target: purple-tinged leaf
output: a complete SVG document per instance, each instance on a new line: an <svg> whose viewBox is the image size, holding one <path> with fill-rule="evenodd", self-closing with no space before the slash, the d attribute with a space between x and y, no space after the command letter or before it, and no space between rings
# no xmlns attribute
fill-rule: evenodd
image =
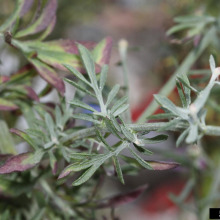
<svg viewBox="0 0 220 220"><path fill-rule="evenodd" d="M36 59L30 59L30 61L34 66L38 72L40 76L44 79L50 84L54 87L63 95L65 92L65 86L63 81L59 77L55 71L50 67L47 65Z"/></svg>
<svg viewBox="0 0 220 220"><path fill-rule="evenodd" d="M15 37L18 38L26 36L31 35L38 33L42 31L46 28L47 28L50 23L51 23L54 18L54 17L56 14L57 5L57 1L55 0L49 0L38 19L32 24L28 27L16 33Z"/></svg>
<svg viewBox="0 0 220 220"><path fill-rule="evenodd" d="M56 16L54 16L53 20L51 22L48 26L40 36L37 40L40 41L44 40L48 35L50 35L54 28L56 23Z"/></svg>
<svg viewBox="0 0 220 220"><path fill-rule="evenodd" d="M57 160L52 151L49 151L50 167L51 165L53 175L56 175L58 166Z"/></svg>
<svg viewBox="0 0 220 220"><path fill-rule="evenodd" d="M181 164L174 162L169 162L153 161L147 161L151 166L154 170L164 170L173 169L179 166Z"/></svg>
<svg viewBox="0 0 220 220"><path fill-rule="evenodd" d="M67 166L63 171L62 171L58 177L58 179L61 179L67 176L72 172L73 172L72 167L72 165Z"/></svg>
<svg viewBox="0 0 220 220"><path fill-rule="evenodd" d="M24 2L20 12L20 17L21 17L27 13L33 4L34 0L23 0Z"/></svg>
<svg viewBox="0 0 220 220"><path fill-rule="evenodd" d="M125 194L118 195L105 199L96 202L96 204L97 204L95 208L100 208L115 207L131 202L135 200L146 190L147 186L148 185L145 185Z"/></svg>
<svg viewBox="0 0 220 220"><path fill-rule="evenodd" d="M14 172L21 172L32 168L37 165L40 161L43 155L43 152L41 151L37 152L37 151L34 153L29 153L31 152L21 154L14 156L10 157L0 168L0 174L6 174Z"/></svg>
<svg viewBox="0 0 220 220"><path fill-rule="evenodd" d="M5 22L4 20L4 22L0 27L0 32L4 32L6 30L16 21L17 17L19 17L19 15L25 2L23 1L25 0L17 0L15 6L14 10L8 18L8 20L7 18Z"/></svg>
<svg viewBox="0 0 220 220"><path fill-rule="evenodd" d="M28 97L32 98L31 99L36 101L39 102L39 98L36 93L32 88L28 86L24 86L25 91L26 90Z"/></svg>
<svg viewBox="0 0 220 220"><path fill-rule="evenodd" d="M149 160L145 160L147 163L148 164L151 166L153 170L166 170L175 168L179 166L181 164L174 162L165 162ZM143 167L133 158L121 155L119 156L127 163L136 167L141 167L139 168Z"/></svg>
<svg viewBox="0 0 220 220"><path fill-rule="evenodd" d="M50 65L51 66L60 70L66 71L66 69L63 65L63 64L67 64L72 66L82 73L86 72L84 67L83 67L82 63L78 54L79 54L77 46L76 41L68 40L64 40L60 39L62 40L57 40L45 42L35 41L30 41L25 43L26 46L37 53L37 58L41 60L41 61ZM92 43L88 42L84 42L83 45L87 46L88 48L92 48ZM101 70L100 66L97 64L95 64L97 74Z"/></svg>
<svg viewBox="0 0 220 220"><path fill-rule="evenodd" d="M0 98L0 111L10 111L17 110L19 107L15 104L12 102L2 98Z"/></svg>
<svg viewBox="0 0 220 220"><path fill-rule="evenodd" d="M92 52L93 56L95 62L101 66L103 66L105 64L109 64L111 52L112 46L112 38L108 37L104 39L96 45Z"/></svg>
<svg viewBox="0 0 220 220"><path fill-rule="evenodd" d="M22 85L25 84L26 80L28 82L30 82L31 79L34 75L35 77L36 71L31 64L28 64L23 67L16 73L11 76L9 81L7 81L7 84L10 85L16 83L16 84L21 83Z"/></svg>
<svg viewBox="0 0 220 220"><path fill-rule="evenodd" d="M20 137L24 140L31 146L35 149L38 149L38 147L34 141L33 141L29 135L22 131L18 129L12 128L11 127L10 132L15 134Z"/></svg>
<svg viewBox="0 0 220 220"><path fill-rule="evenodd" d="M10 80L10 77L6 76L0 76L0 84L3 83L4 83Z"/></svg>
<svg viewBox="0 0 220 220"><path fill-rule="evenodd" d="M11 154L0 154L0 166L6 162L4 161L6 161L14 155Z"/></svg>

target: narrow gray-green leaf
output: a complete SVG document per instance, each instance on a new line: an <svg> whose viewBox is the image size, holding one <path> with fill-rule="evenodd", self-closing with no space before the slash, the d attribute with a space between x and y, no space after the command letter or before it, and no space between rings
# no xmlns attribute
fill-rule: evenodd
<svg viewBox="0 0 220 220"><path fill-rule="evenodd" d="M188 135L186 139L186 143L192 143L196 141L198 137L198 125L196 124L192 124L191 123L190 128Z"/></svg>
<svg viewBox="0 0 220 220"><path fill-rule="evenodd" d="M82 184L91 178L91 177L97 170L102 164L103 163L96 163L83 173L77 180L73 182L73 186L77 186Z"/></svg>
<svg viewBox="0 0 220 220"><path fill-rule="evenodd" d="M121 139L120 134L119 136L118 132L114 126L114 125L111 120L107 119L105 120L106 126L111 133L120 139Z"/></svg>
<svg viewBox="0 0 220 220"><path fill-rule="evenodd" d="M96 76L95 71L95 64L93 60L92 56L88 49L83 46L84 45L78 44L78 49L83 63L85 68L86 68L88 74L91 82L93 86L93 88L96 92L97 93L98 88Z"/></svg>
<svg viewBox="0 0 220 220"><path fill-rule="evenodd" d="M106 102L106 106L108 106L113 100L117 94L120 88L120 85L116 84L112 89L109 94Z"/></svg>
<svg viewBox="0 0 220 220"><path fill-rule="evenodd" d="M101 72L100 81L99 87L100 91L102 91L105 85L107 77L108 67L107 65L104 65L102 68Z"/></svg>
<svg viewBox="0 0 220 220"><path fill-rule="evenodd" d="M121 128L119 124L115 118L112 114L110 114L110 118L115 128L118 132L121 132Z"/></svg>
<svg viewBox="0 0 220 220"><path fill-rule="evenodd" d="M155 98L158 103L162 105L161 106L165 108L177 116L178 116L186 120L188 119L188 112L187 112L183 109L176 106L166 97L162 95L156 94L158 95L154 95Z"/></svg>
<svg viewBox="0 0 220 220"><path fill-rule="evenodd" d="M76 114L73 114L72 117L78 119L84 120L92 122L96 124L100 124L101 122L93 118L92 114L85 114L80 113Z"/></svg>
<svg viewBox="0 0 220 220"><path fill-rule="evenodd" d="M153 153L153 152L146 149L145 147L139 146L133 143L134 147L141 153L145 154L146 155L152 155Z"/></svg>
<svg viewBox="0 0 220 220"><path fill-rule="evenodd" d="M130 147L129 148L130 152L132 153L136 161L145 168L152 170L153 170L153 169L148 162L147 162L143 159Z"/></svg>
<svg viewBox="0 0 220 220"><path fill-rule="evenodd" d="M157 131L159 132L169 130L171 129L169 128L176 127L176 125L180 123L182 120L183 119L177 118L171 120L167 123L165 124L167 125L160 127Z"/></svg>
<svg viewBox="0 0 220 220"><path fill-rule="evenodd" d="M213 55L210 55L210 57L209 62L212 73L214 73L216 66L215 61Z"/></svg>
<svg viewBox="0 0 220 220"><path fill-rule="evenodd" d="M166 135L160 134L162 135L158 135L152 138L149 138L141 139L141 142L144 144L153 144L162 142L167 140L168 138L168 136Z"/></svg>
<svg viewBox="0 0 220 220"><path fill-rule="evenodd" d="M72 100L74 101L70 101L69 104L74 105L74 106L89 110L89 111L96 112L96 110L90 106L83 102L79 100Z"/></svg>
<svg viewBox="0 0 220 220"><path fill-rule="evenodd" d="M116 171L118 177L122 184L126 183L124 181L124 180L121 168L120 163L117 156L113 156L113 159Z"/></svg>
<svg viewBox="0 0 220 220"><path fill-rule="evenodd" d="M121 127L122 132L127 139L132 142L135 142L136 140L135 136L127 127L123 126L122 126Z"/></svg>
<svg viewBox="0 0 220 220"><path fill-rule="evenodd" d="M128 96L125 96L121 98L115 102L111 109L112 114L113 113L120 107L125 103L128 101Z"/></svg>
<svg viewBox="0 0 220 220"><path fill-rule="evenodd" d="M93 97L97 97L96 96L85 88L83 87L79 84L69 79L65 78L64 77L64 81L65 81L72 85L76 88L80 90L85 93L86 93L91 96Z"/></svg>
<svg viewBox="0 0 220 220"><path fill-rule="evenodd" d="M182 142L183 142L187 135L189 131L189 128L185 129L187 130L184 130L178 138L176 142L176 147L179 147Z"/></svg>
<svg viewBox="0 0 220 220"><path fill-rule="evenodd" d="M129 104L124 104L120 107L113 113L114 117L115 117L121 114L126 111L129 107Z"/></svg>
<svg viewBox="0 0 220 220"><path fill-rule="evenodd" d="M175 115L171 113L163 113L154 115L148 117L147 119L154 120L168 119L172 119L171 118L175 117Z"/></svg>
<svg viewBox="0 0 220 220"><path fill-rule="evenodd" d="M56 106L55 111L56 125L60 128L62 128L63 124L62 126L62 114L60 108L61 107Z"/></svg>
<svg viewBox="0 0 220 220"><path fill-rule="evenodd" d="M45 121L49 132L52 140L57 137L56 136L54 129L55 127L52 117L48 114L50 113L46 113L45 116Z"/></svg>
<svg viewBox="0 0 220 220"><path fill-rule="evenodd" d="M67 64L64 64L65 67L79 79L87 85L91 87L91 85L81 73L74 68L74 67Z"/></svg>
<svg viewBox="0 0 220 220"><path fill-rule="evenodd" d="M183 92L183 90L179 82L176 82L177 87L179 95L183 108L186 108L187 106L187 102L185 96Z"/></svg>

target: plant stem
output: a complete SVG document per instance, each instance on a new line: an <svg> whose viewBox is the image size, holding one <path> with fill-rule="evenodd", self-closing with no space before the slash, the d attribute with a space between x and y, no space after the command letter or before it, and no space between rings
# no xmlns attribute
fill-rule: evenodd
<svg viewBox="0 0 220 220"><path fill-rule="evenodd" d="M212 37L217 28L213 27L208 30L200 43L198 47L194 48L188 55L166 84L162 88L159 92L158 94L162 94L166 96L170 94L173 89L174 89L175 85L176 76L179 74L189 74L189 71L191 67L196 61L202 53L209 45L211 42L213 38ZM139 118L137 122L142 123L140 122L145 122L147 117L153 114L158 107L158 104L154 99L149 106L147 108L142 114Z"/></svg>

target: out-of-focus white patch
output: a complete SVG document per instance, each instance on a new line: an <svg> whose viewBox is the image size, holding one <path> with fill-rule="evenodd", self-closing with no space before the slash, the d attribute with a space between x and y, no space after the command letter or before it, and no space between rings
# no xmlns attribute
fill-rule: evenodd
<svg viewBox="0 0 220 220"><path fill-rule="evenodd" d="M9 76L17 71L19 67L20 61L18 56L11 51L6 47L4 47L4 43L5 44L3 40L0 40L0 75Z"/></svg>

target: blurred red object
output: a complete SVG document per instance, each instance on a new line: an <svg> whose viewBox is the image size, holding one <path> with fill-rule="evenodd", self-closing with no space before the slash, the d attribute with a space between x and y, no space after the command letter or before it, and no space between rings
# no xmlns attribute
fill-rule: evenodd
<svg viewBox="0 0 220 220"><path fill-rule="evenodd" d="M172 181L166 182L153 189L152 190L149 194L149 197L142 203L141 208L144 211L142 212L151 213L157 213L167 211L171 209L178 211L178 207L173 203L169 197L169 193L170 195L171 193L177 196L181 193L185 185L185 182L180 180L175 180L177 181Z"/></svg>

